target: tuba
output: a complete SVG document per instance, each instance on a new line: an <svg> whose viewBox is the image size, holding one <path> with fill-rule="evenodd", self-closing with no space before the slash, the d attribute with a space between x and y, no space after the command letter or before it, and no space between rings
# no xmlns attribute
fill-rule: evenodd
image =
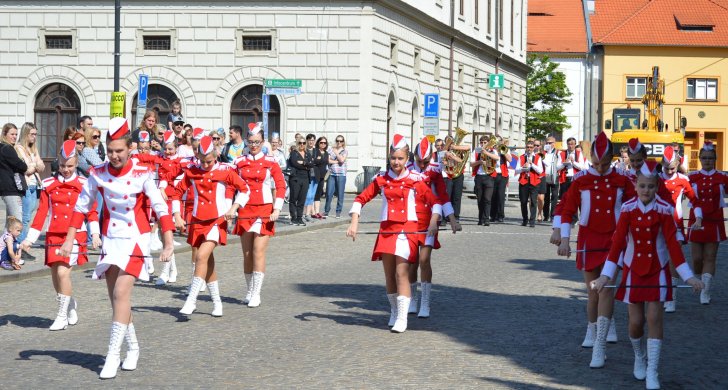
<svg viewBox="0 0 728 390"><path fill-rule="evenodd" d="M462 161L459 163L450 160L446 158L444 162L444 168L446 173L453 178L460 176L464 172L465 166L469 163L470 149L462 150L453 149L451 152L457 155ZM452 141L445 144L445 150L448 151L452 145L460 145L465 138L470 132L457 127L455 129L456 134Z"/></svg>
<svg viewBox="0 0 728 390"><path fill-rule="evenodd" d="M485 153L486 150L493 149L496 145L498 141L494 135L491 135L486 145L482 149L479 158L483 163L483 169L486 174L489 175L495 172L498 161L488 157Z"/></svg>

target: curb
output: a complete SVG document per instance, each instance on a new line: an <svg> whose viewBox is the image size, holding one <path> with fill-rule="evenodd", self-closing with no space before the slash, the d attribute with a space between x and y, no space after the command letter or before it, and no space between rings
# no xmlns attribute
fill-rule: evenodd
<svg viewBox="0 0 728 390"><path fill-rule="evenodd" d="M50 267L42 266L42 268L36 270L24 272L11 272L0 274L0 284L20 281L33 278L49 275L51 271ZM342 220L323 224L317 224L313 225L309 224L305 227L299 227L295 229L281 231L277 231L275 237L284 236L314 231L347 224L351 221L342 218ZM92 269L96 266L96 261L90 261L80 266L75 266L74 269ZM180 254L191 252L191 246L185 244L184 248L176 249L173 253ZM227 245L240 242L240 236L234 235L229 235ZM160 252L151 252L155 255Z"/></svg>

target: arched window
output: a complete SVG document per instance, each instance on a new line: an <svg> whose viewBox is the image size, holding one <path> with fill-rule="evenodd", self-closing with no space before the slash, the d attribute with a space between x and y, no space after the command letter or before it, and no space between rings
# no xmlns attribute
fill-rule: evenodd
<svg viewBox="0 0 728 390"><path fill-rule="evenodd" d="M395 130L395 125L394 116L396 111L395 100L394 92L390 92L388 98L386 120L386 136L385 145L389 145L391 138L390 138L393 134ZM385 150L389 150L386 147ZM385 155L387 154L385 151Z"/></svg>
<svg viewBox="0 0 728 390"><path fill-rule="evenodd" d="M419 115L419 108L417 99L415 98L413 101L411 109L410 132L410 143L413 145L419 142L419 133L418 129Z"/></svg>
<svg viewBox="0 0 728 390"><path fill-rule="evenodd" d="M59 146L62 142L61 138L66 127L71 126L77 126L77 122L80 116L80 101L78 96L72 88L67 85L60 83L52 83L40 90L36 96L34 111L34 121L38 130L38 146L39 152L42 158L47 161L51 161L55 159L59 150Z"/></svg>
<svg viewBox="0 0 728 390"><path fill-rule="evenodd" d="M243 88L236 93L232 100L230 110L230 125L240 125L245 131L248 127L248 124L252 122L263 122L262 100L263 88L261 85L250 85ZM280 105L276 95L270 95L270 109L268 115L268 141L272 138L273 133L277 133L282 137L280 133ZM246 133L242 134L245 138Z"/></svg>
<svg viewBox="0 0 728 390"><path fill-rule="evenodd" d="M171 111L171 104L178 99L177 95L168 87L158 84L149 84L148 89L146 111L153 110L157 113L158 123L167 127L167 116ZM142 118L137 115L138 94L135 93L132 104L132 126L137 128ZM184 117L186 117L184 111L182 113Z"/></svg>
<svg viewBox="0 0 728 390"><path fill-rule="evenodd" d="M458 108L456 119L456 126L459 128L464 129L464 117L462 107Z"/></svg>

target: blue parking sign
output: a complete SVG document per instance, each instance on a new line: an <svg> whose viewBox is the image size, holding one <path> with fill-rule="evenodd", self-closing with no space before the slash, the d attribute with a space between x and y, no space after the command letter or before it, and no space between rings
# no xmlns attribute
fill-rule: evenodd
<svg viewBox="0 0 728 390"><path fill-rule="evenodd" d="M138 106L146 107L149 80L149 76L144 74L139 74L139 83L138 102Z"/></svg>
<svg viewBox="0 0 728 390"><path fill-rule="evenodd" d="M439 117L439 94L424 94L424 117Z"/></svg>

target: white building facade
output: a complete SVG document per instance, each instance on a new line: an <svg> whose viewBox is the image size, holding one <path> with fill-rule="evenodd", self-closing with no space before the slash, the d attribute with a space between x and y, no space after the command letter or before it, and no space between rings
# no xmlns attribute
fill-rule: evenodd
<svg viewBox="0 0 728 390"><path fill-rule="evenodd" d="M477 135L497 130L495 94L482 79L495 72L496 62L506 81L499 99L499 134L521 142L525 132L526 24L526 0L462 1L430 0L376 1L218 2L195 5L181 1L122 1L120 91L127 93L126 117L138 121L135 108L140 74L149 75L148 109L157 110L163 123L173 101L180 100L185 119L196 127L211 129L261 120L261 96L265 79L302 79L301 95L271 96L270 134L278 133L286 145L292 143L294 133L312 133L332 140L338 133L345 136L350 153L348 189L354 189L356 175L367 165L384 166L388 141L396 132L418 141L423 135L423 93L440 94L440 137L447 135L448 128L458 126ZM79 115L91 115L97 127L106 128L110 111L110 96L114 86L114 2L80 1L5 1L0 4L0 121L19 125L28 120L38 126L43 158L54 159L64 127L76 124ZM451 24L450 3L455 5ZM452 74L452 103L449 96Z"/></svg>

